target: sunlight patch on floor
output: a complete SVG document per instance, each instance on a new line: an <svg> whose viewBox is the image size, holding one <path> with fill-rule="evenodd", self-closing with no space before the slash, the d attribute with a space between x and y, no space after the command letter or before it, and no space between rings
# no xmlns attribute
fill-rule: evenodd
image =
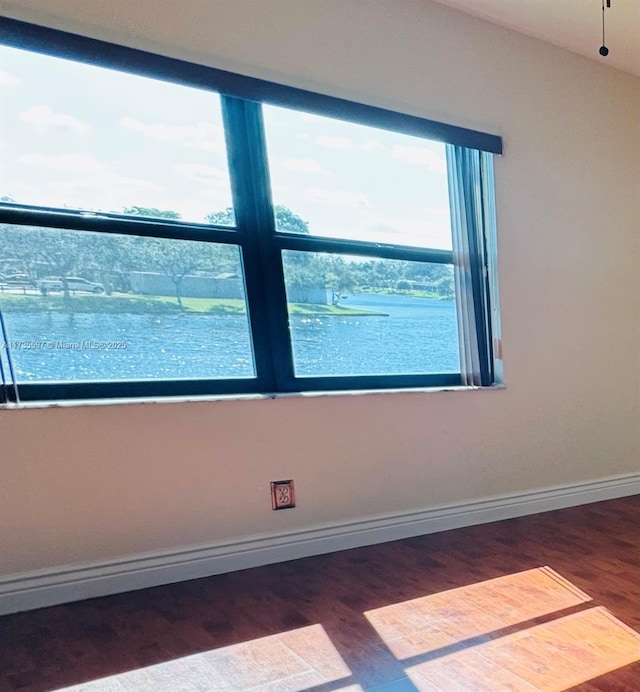
<svg viewBox="0 0 640 692"><path fill-rule="evenodd" d="M317 624L295 630L193 655L70 687L64 688L65 692L85 690L89 692L120 692L136 690L152 690L156 692L175 692L199 690L233 691L250 689L256 692L296 692L349 677L351 672L332 643L321 625Z"/></svg>
<svg viewBox="0 0 640 692"><path fill-rule="evenodd" d="M445 591L365 612L365 616L394 655L401 660L424 654L570 607L593 600L549 567L541 567Z"/></svg>
<svg viewBox="0 0 640 692"><path fill-rule="evenodd" d="M379 692L405 692L409 689L445 692L504 692L508 690L558 692L640 660L640 636L602 607L589 607L560 617L561 610L590 603L591 598L549 567L541 567L371 610L363 613L384 644L403 665L407 677L370 688ZM328 684L334 692L363 692L358 675L354 676L320 623L314 625L196 654L70 687L64 691L119 692L138 690L169 692L206 691L299 692ZM545 616L556 618L533 626L531 620Z"/></svg>
<svg viewBox="0 0 640 692"><path fill-rule="evenodd" d="M595 607L526 629L407 668L407 674L417 689L426 692L445 692L469 690L476 692L504 692L508 690L554 692L562 692L582 683L640 660L640 636L602 607Z"/></svg>

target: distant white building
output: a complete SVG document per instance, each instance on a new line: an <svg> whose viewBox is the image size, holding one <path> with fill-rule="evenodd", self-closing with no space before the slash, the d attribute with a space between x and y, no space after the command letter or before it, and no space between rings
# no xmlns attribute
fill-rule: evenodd
<svg viewBox="0 0 640 692"><path fill-rule="evenodd" d="M188 275L183 277L179 283L181 297L208 298L221 298L242 299L244 295L244 288L242 278L235 274L228 273L215 276L206 276ZM144 272L134 271L129 274L131 288L134 293L145 295L176 296L176 285L169 275L155 272Z"/></svg>
<svg viewBox="0 0 640 692"><path fill-rule="evenodd" d="M186 275L180 282L180 295L184 298L219 298L244 299L244 283L242 277L233 273L224 273L214 276ZM129 273L130 286L133 292L141 295L176 296L176 285L170 276L162 273L134 271ZM323 285L298 287L294 286L287 289L288 302L312 304L330 304L330 292Z"/></svg>

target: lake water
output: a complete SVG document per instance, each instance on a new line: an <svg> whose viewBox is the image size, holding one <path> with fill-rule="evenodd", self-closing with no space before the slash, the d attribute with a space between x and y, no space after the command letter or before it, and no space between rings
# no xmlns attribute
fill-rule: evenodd
<svg viewBox="0 0 640 692"><path fill-rule="evenodd" d="M5 316L18 382L168 379L250 377L255 374L247 318L239 315L210 315L198 313L148 315L76 313L26 313L8 312ZM455 302L389 295L359 294L342 299L341 305L385 313L385 316L292 316L290 320L296 375L394 374L460 372Z"/></svg>

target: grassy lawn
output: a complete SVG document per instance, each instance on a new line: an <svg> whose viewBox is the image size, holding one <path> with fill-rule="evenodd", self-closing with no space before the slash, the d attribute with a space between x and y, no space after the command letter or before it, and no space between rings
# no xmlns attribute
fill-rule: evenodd
<svg viewBox="0 0 640 692"><path fill-rule="evenodd" d="M245 306L244 301L240 299L222 298L195 298L187 297L182 299L182 303L185 311L190 312L204 313L225 314L245 314ZM179 310L179 306L175 297L167 296L153 296L148 299Z"/></svg>
<svg viewBox="0 0 640 692"><path fill-rule="evenodd" d="M59 312L90 313L121 314L176 313L181 311L177 304L161 303L153 298L136 296L130 296L74 295L66 300L62 294L45 296L2 293L0 297L0 307L6 312Z"/></svg>
<svg viewBox="0 0 640 692"><path fill-rule="evenodd" d="M126 294L118 294L109 296L101 295L73 295L67 299L61 294L45 296L0 292L0 307L6 312L66 312L71 310L76 313L84 313L141 314L204 313L224 315L245 314L245 303L242 299L220 298L182 298L182 311L175 297L163 296L142 296ZM354 309L340 306L307 304L289 304L290 315L369 316L384 315L384 313Z"/></svg>
<svg viewBox="0 0 640 692"><path fill-rule="evenodd" d="M430 292L422 290L414 289L399 290L399 289L373 288L367 290L367 293L372 293L380 295L393 295L424 298L435 300L453 300L455 296L444 296L435 292Z"/></svg>
<svg viewBox="0 0 640 692"><path fill-rule="evenodd" d="M288 304L290 314L295 315L321 315L344 316L388 316L384 313L333 305L295 304Z"/></svg>

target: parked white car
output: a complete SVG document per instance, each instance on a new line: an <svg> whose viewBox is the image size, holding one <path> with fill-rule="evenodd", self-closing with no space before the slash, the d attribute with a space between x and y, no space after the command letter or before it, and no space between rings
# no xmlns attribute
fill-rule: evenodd
<svg viewBox="0 0 640 692"><path fill-rule="evenodd" d="M97 294L105 293L105 289L103 283L92 282L86 279L79 277L67 277L66 280L69 290L75 292L87 292ZM56 278L46 278L38 281L37 284L38 289L43 292L54 292L63 290L63 280Z"/></svg>

